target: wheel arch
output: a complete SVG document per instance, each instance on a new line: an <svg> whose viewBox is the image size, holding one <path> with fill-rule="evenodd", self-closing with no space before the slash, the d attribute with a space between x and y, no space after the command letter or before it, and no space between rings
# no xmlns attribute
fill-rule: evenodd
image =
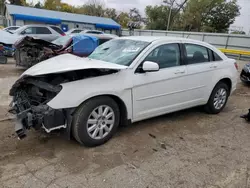
<svg viewBox="0 0 250 188"><path fill-rule="evenodd" d="M207 103L208 101L209 100L211 96L213 91L217 85L221 82L226 84L227 86L228 84L229 89L229 93L231 93L232 85L232 80L230 78L226 77L225 78L221 78L214 86L211 91L209 97L208 95Z"/></svg>
<svg viewBox="0 0 250 188"><path fill-rule="evenodd" d="M224 78L218 81L216 85L221 82L225 83L229 88L229 93L231 93L232 85L232 80L230 78L226 77L227 78Z"/></svg>
<svg viewBox="0 0 250 188"><path fill-rule="evenodd" d="M120 125L125 125L129 124L130 120L128 118L128 111L127 107L125 103L121 98L116 95L112 94L99 94L101 95L96 95L89 98L82 102L79 106L80 106L84 103L89 100L91 100L95 98L102 97L109 97L113 99L118 105L120 112Z"/></svg>

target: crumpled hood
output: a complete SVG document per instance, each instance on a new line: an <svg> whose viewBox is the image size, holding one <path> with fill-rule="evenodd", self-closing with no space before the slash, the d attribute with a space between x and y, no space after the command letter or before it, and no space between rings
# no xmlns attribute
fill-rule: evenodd
<svg viewBox="0 0 250 188"><path fill-rule="evenodd" d="M126 66L120 65L103 61L86 58L82 58L74 55L68 54L64 54L49 59L35 65L24 72L21 76L21 77L26 76L36 76L43 75L47 74L60 73L77 70L92 69L107 69L118 70L125 69L128 67Z"/></svg>

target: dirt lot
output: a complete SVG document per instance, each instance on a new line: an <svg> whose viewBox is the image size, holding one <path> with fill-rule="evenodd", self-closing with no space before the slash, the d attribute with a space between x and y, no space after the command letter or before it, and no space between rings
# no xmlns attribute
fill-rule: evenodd
<svg viewBox="0 0 250 188"><path fill-rule="evenodd" d="M250 88L239 83L237 91L230 99L228 104L223 113L216 115L208 115L196 108L163 116L138 123L120 129L117 135L109 142L103 146L95 148L88 148L80 146L74 141L65 140L60 134L44 135L39 132L31 131L26 139L19 141L14 133L14 122L8 121L0 123L0 187L5 187L66 188L100 187L105 188L115 187L120 188L134 187L143 188L167 187L172 188L190 188L197 187L220 188L224 187L231 188L245 188L250 187L250 125L238 117L246 112L250 105ZM10 63L6 65L0 65L0 119L7 116L6 112L9 102L8 91L10 87L22 71ZM239 62L241 68L245 62Z"/></svg>

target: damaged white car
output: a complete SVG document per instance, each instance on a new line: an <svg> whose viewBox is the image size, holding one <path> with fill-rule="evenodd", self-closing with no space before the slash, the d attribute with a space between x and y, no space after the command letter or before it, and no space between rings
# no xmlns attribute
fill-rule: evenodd
<svg viewBox="0 0 250 188"><path fill-rule="evenodd" d="M113 136L119 126L168 113L192 107L203 105L208 112L215 114L223 110L231 93L236 89L237 75L237 65L235 60L229 59L222 53L214 47L206 43L187 39L163 37L127 37L112 40L100 46L87 58L82 58L68 54L59 56L49 59L34 66L23 73L10 90L10 94L13 98L10 112L17 115L16 132L19 138L24 138L29 128L44 129L48 132L58 129L64 129L69 137L73 136L78 142L87 146L95 146L103 144Z"/></svg>

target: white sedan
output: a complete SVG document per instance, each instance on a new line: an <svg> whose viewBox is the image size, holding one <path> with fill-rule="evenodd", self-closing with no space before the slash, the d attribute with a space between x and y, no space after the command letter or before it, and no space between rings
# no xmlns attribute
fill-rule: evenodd
<svg viewBox="0 0 250 188"><path fill-rule="evenodd" d="M69 137L73 136L78 142L87 146L95 146L103 144L113 136L119 126L187 108L204 105L206 111L212 114L217 114L223 110L231 93L236 89L237 77L237 65L235 60L228 58L214 47L206 43L189 39L162 37L140 37L126 37L114 39L100 46L87 58L82 58L68 54L55 57L38 64L32 67L22 74L10 91L10 95L13 96L12 108L10 112L16 114L18 120L15 128L19 138L25 137L27 129L34 128L38 129L42 128L49 132L58 129L64 129Z"/></svg>

